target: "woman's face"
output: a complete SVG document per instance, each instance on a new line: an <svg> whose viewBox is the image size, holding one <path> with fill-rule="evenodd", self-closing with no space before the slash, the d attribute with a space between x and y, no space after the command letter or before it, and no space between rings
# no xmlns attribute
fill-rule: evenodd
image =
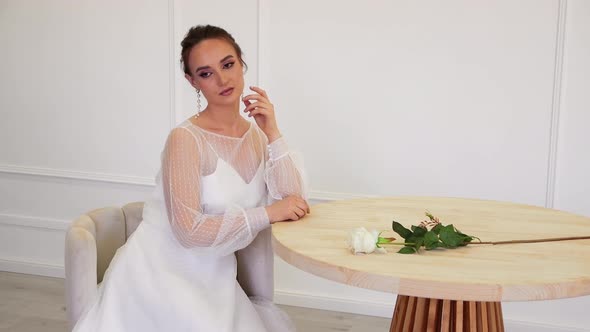
<svg viewBox="0 0 590 332"><path fill-rule="evenodd" d="M244 87L243 68L240 60L231 44L221 39L208 39L202 41L193 47L188 56L188 66L191 72L191 75L186 74L185 76L192 86L201 90L209 105L216 105L225 106L237 103L239 104L239 99Z"/></svg>

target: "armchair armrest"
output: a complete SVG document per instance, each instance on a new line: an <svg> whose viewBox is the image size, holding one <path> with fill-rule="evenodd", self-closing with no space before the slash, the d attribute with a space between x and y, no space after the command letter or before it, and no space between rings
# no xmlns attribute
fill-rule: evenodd
<svg viewBox="0 0 590 332"><path fill-rule="evenodd" d="M65 268L66 282L65 286L67 319L71 330L77 321L97 295L97 253L95 236L96 232L94 221L86 215L82 215L72 223L66 235L65 247Z"/></svg>

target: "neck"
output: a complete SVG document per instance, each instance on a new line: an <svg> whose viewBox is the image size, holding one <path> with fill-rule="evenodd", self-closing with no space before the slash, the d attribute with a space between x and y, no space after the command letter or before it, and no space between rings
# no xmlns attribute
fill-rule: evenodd
<svg viewBox="0 0 590 332"><path fill-rule="evenodd" d="M239 113L239 101L232 105L225 106L215 105L208 105L206 109L203 111L203 115L207 114L206 115L210 122L218 130L231 132L239 128L242 123L243 119Z"/></svg>

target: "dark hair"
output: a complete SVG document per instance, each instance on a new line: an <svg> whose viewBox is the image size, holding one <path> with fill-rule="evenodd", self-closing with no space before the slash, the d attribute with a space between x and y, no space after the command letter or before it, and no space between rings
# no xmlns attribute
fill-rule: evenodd
<svg viewBox="0 0 590 332"><path fill-rule="evenodd" d="M242 57L242 52L240 46L235 41L231 34L222 28L210 25L198 25L189 29L181 43L182 50L181 53L181 58L180 62L185 73L191 75L192 75L188 66L188 59L190 52L194 46L204 40L211 39L219 39L227 41L234 49L242 65L247 69L247 66Z"/></svg>

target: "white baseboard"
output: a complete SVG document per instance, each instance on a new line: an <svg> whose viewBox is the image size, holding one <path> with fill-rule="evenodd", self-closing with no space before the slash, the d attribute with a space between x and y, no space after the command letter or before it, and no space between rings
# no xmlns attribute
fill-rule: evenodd
<svg viewBox="0 0 590 332"><path fill-rule="evenodd" d="M350 299L326 297L298 292L292 292L280 290L275 290L275 303L280 304L333 311L352 313L371 316L385 317L389 318L392 316L394 303L383 303L363 301L358 301Z"/></svg>
<svg viewBox="0 0 590 332"><path fill-rule="evenodd" d="M545 324L540 324L536 323L505 319L505 330L508 332L589 332L589 329L581 329L569 327L565 327Z"/></svg>
<svg viewBox="0 0 590 332"><path fill-rule="evenodd" d="M55 265L51 265L42 263L34 262L17 261L17 260L0 259L0 271L19 273L34 275L53 277L65 278L65 272L63 266Z"/></svg>

